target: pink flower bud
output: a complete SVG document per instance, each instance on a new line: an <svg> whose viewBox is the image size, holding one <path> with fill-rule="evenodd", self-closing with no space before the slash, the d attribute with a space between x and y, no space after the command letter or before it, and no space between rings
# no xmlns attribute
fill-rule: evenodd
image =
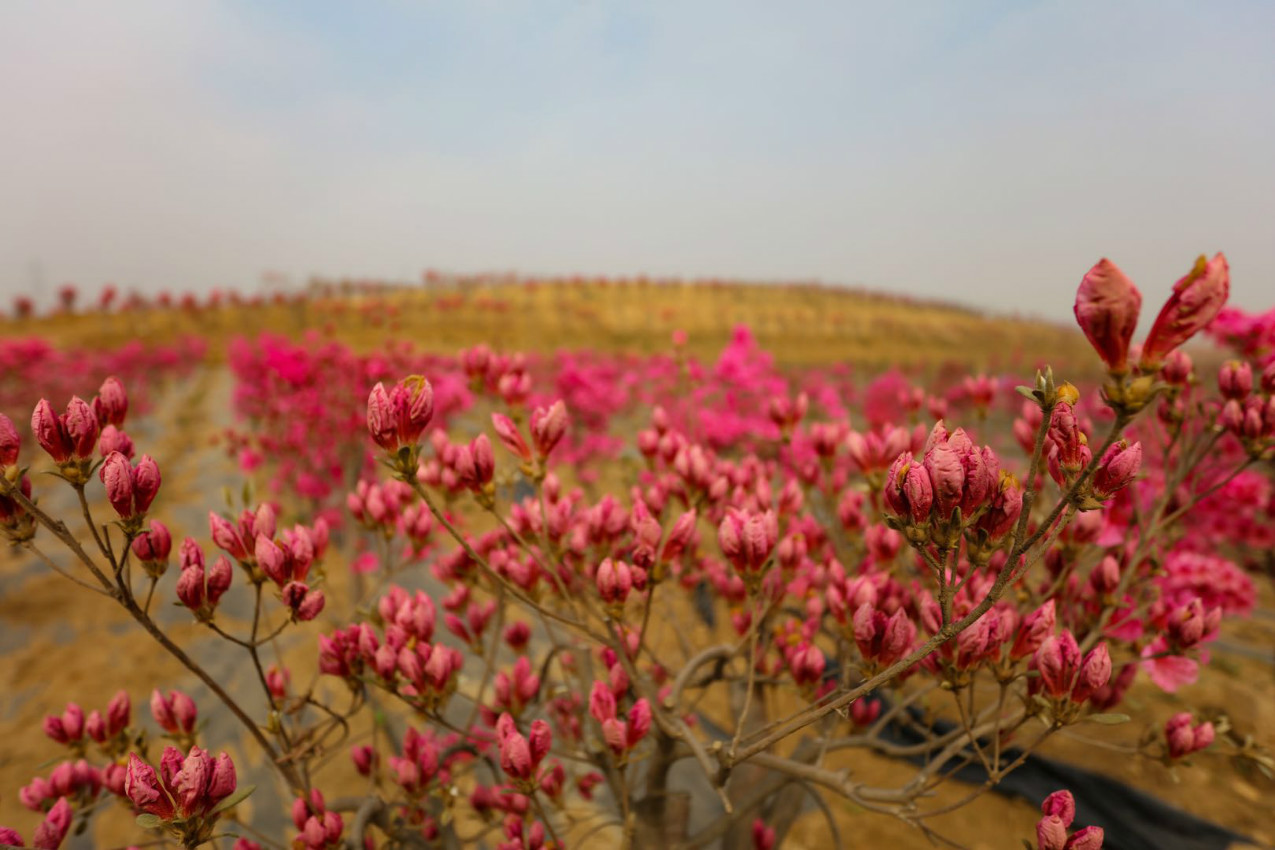
<svg viewBox="0 0 1275 850"><path fill-rule="evenodd" d="M493 427L504 447L522 461L527 462L531 461L532 455L516 424L508 417L499 413L492 413L492 420Z"/></svg>
<svg viewBox="0 0 1275 850"><path fill-rule="evenodd" d="M649 701L645 698L637 699L629 712L626 734L626 742L629 749L634 748L645 736L649 730L652 722L652 712Z"/></svg>
<svg viewBox="0 0 1275 850"><path fill-rule="evenodd" d="M184 759L180 751L174 746L165 746L161 754L159 768L159 775L167 790L171 790L172 782L181 769Z"/></svg>
<svg viewBox="0 0 1275 850"><path fill-rule="evenodd" d="M271 538L275 536L277 528L277 520L275 511L271 503L262 503L252 515L251 530L255 535Z"/></svg>
<svg viewBox="0 0 1275 850"><path fill-rule="evenodd" d="M1040 676L1041 685L1046 694L1055 699L1061 699L1068 696L1073 686L1080 662L1079 649L1074 637L1069 630L1065 630L1058 636L1051 636L1041 644L1034 657Z"/></svg>
<svg viewBox="0 0 1275 850"><path fill-rule="evenodd" d="M313 811L322 812L324 808L324 802L322 794L316 789L311 793L309 801L304 797L295 798L291 806L291 815L294 827L299 831L304 830L307 820Z"/></svg>
<svg viewBox="0 0 1275 850"><path fill-rule="evenodd" d="M625 754L627 743L627 733L625 723L619 719L613 717L602 721L601 726L603 738L608 747L617 755Z"/></svg>
<svg viewBox="0 0 1275 850"><path fill-rule="evenodd" d="M340 841L343 830L343 820L339 813L331 811L325 811L322 817L324 833L324 838L329 845L336 845Z"/></svg>
<svg viewBox="0 0 1275 850"><path fill-rule="evenodd" d="M516 652L520 652L524 650L528 644L531 636L530 626L525 621L518 621L507 626L503 634L503 638L510 648Z"/></svg>
<svg viewBox="0 0 1275 850"><path fill-rule="evenodd" d="M822 679L826 663L826 658L821 650L813 644L807 644L803 647L799 647L793 654L790 660L790 667L794 680L799 686L819 683Z"/></svg>
<svg viewBox="0 0 1275 850"><path fill-rule="evenodd" d="M614 562L608 558L603 561L597 569L595 579L598 591L604 602L614 605L623 604L630 592L633 584L632 573L628 564L622 561Z"/></svg>
<svg viewBox="0 0 1275 850"><path fill-rule="evenodd" d="M391 400L382 383L378 382L369 395L367 406L367 421L368 429L374 441L383 448L390 450L398 450L396 420Z"/></svg>
<svg viewBox="0 0 1275 850"><path fill-rule="evenodd" d="M214 807L233 792L236 788L237 782L235 767L229 755L223 752L218 755L213 763L212 771L207 790L207 799L210 806Z"/></svg>
<svg viewBox="0 0 1275 850"><path fill-rule="evenodd" d="M1057 449L1059 464L1069 471L1076 472L1083 468L1087 462L1084 438L1080 430L1072 405L1064 401L1056 404L1052 413L1048 434Z"/></svg>
<svg viewBox="0 0 1275 850"><path fill-rule="evenodd" d="M305 848L313 848L313 850L321 850L327 845L326 832L321 817L308 817L296 843Z"/></svg>
<svg viewBox="0 0 1275 850"><path fill-rule="evenodd" d="M123 519L131 519L145 513L149 508L160 486L161 481L158 466L148 455L144 455L139 461L135 469L120 452L111 452L104 461L99 473L111 505Z"/></svg>
<svg viewBox="0 0 1275 850"><path fill-rule="evenodd" d="M1192 716L1187 712L1181 712L1171 717L1165 724L1165 734L1169 757L1175 759L1183 757L1208 746L1214 741L1215 731L1212 723L1204 723L1192 728Z"/></svg>
<svg viewBox="0 0 1275 850"><path fill-rule="evenodd" d="M546 721L538 719L531 724L528 740L533 767L538 766L548 753L552 743L552 737L549 725Z"/></svg>
<svg viewBox="0 0 1275 850"><path fill-rule="evenodd" d="M880 642L880 650L878 658L883 664L892 664L907 655L911 648L916 636L916 626L907 615L904 609L900 608L891 615L886 622L884 633Z"/></svg>
<svg viewBox="0 0 1275 850"><path fill-rule="evenodd" d="M724 555L740 574L747 575L756 574L765 566L777 542L778 532L777 520L772 512L768 511L763 514L749 513L731 509L719 527L719 544Z"/></svg>
<svg viewBox="0 0 1275 850"><path fill-rule="evenodd" d="M511 779L527 781L531 778L533 771L532 756L528 740L515 730L500 740L500 760L502 769Z"/></svg>
<svg viewBox="0 0 1275 850"><path fill-rule="evenodd" d="M1168 746L1168 753L1171 758L1179 758L1188 754L1192 751L1194 743L1194 733L1191 727L1192 718L1189 712L1181 712L1171 717L1165 724L1165 735Z"/></svg>
<svg viewBox="0 0 1275 850"><path fill-rule="evenodd" d="M948 442L949 434L944 421L941 417L934 424L926 436L925 441L921 450L922 455L928 454L936 445L942 444Z"/></svg>
<svg viewBox="0 0 1275 850"><path fill-rule="evenodd" d="M1138 289L1115 264L1103 258L1083 278L1077 293L1074 311L1078 323L1088 340L1112 372L1125 372L1130 343L1138 322L1142 299Z"/></svg>
<svg viewBox="0 0 1275 850"><path fill-rule="evenodd" d="M475 473L475 483L480 487L487 485L493 480L495 468L495 458L489 439L485 434L481 434L473 440L469 447L473 461Z"/></svg>
<svg viewBox="0 0 1275 850"><path fill-rule="evenodd" d="M1267 395L1275 395L1275 359L1265 365L1260 378L1260 386L1263 393Z"/></svg>
<svg viewBox="0 0 1275 850"><path fill-rule="evenodd" d="M370 662L373 668L380 677L389 681L393 680L400 665L399 654L391 645L387 644L374 649L369 653L363 653L366 660ZM407 662L410 672L415 676L405 674L410 679L419 680L421 673L419 658L409 651L407 653L408 658Z"/></svg>
<svg viewBox="0 0 1275 850"><path fill-rule="evenodd" d="M102 785L111 793L121 797L125 797L124 786L127 771L125 766L117 763L111 763L102 768Z"/></svg>
<svg viewBox="0 0 1275 850"><path fill-rule="evenodd" d="M567 409L563 401L557 400L548 409L536 408L532 413L530 419L530 431L537 455L542 460L548 456L564 436L568 423Z"/></svg>
<svg viewBox="0 0 1275 850"><path fill-rule="evenodd" d="M930 511L933 501L933 492L931 480L925 469L917 463L909 451L898 456L889 469L887 480L883 494L887 510L898 517L908 519L915 525L922 525L928 522Z"/></svg>
<svg viewBox="0 0 1275 850"><path fill-rule="evenodd" d="M129 724L131 713L131 701L127 692L120 689L109 702L107 709L107 731L109 735L113 736L124 730Z"/></svg>
<svg viewBox="0 0 1275 850"><path fill-rule="evenodd" d="M565 787L566 773L560 762L555 761L550 769L543 772L540 778L539 787L542 792L551 798L556 800L560 798Z"/></svg>
<svg viewBox="0 0 1275 850"><path fill-rule="evenodd" d="M356 745L351 747L350 754L353 762L358 773L363 776L370 776L375 763L375 752L371 746L367 745Z"/></svg>
<svg viewBox="0 0 1275 850"><path fill-rule="evenodd" d="M1095 826L1089 826L1075 832L1065 845L1065 850L1101 850L1105 836L1103 828Z"/></svg>
<svg viewBox="0 0 1275 850"><path fill-rule="evenodd" d="M106 490L107 497L115 511L123 518L127 519L134 516L134 503L132 469L127 459L120 452L112 452L101 465L100 476Z"/></svg>
<svg viewBox="0 0 1275 850"><path fill-rule="evenodd" d="M286 667L281 669L275 665L271 665L265 672L265 677L267 688L272 698L277 700L282 699L287 695L288 684L290 680L290 673Z"/></svg>
<svg viewBox="0 0 1275 850"><path fill-rule="evenodd" d="M224 556L220 556L211 571L206 573L200 552L199 557L190 559L187 565L182 569L177 582L176 593L180 602L202 619L210 619L220 597L230 585L232 571L229 562ZM198 552L197 548L189 550L183 545L183 554Z"/></svg>
<svg viewBox="0 0 1275 850"><path fill-rule="evenodd" d="M1263 440L1275 436L1275 398L1267 399L1265 405L1259 398L1249 398L1245 404L1242 422L1232 430L1245 440ZM1238 402L1228 402L1228 406Z"/></svg>
<svg viewBox="0 0 1275 850"><path fill-rule="evenodd" d="M21 441L16 428L13 423L7 416L0 414L0 475L6 468L16 465L18 459Z"/></svg>
<svg viewBox="0 0 1275 850"><path fill-rule="evenodd" d="M1101 595L1108 595L1115 592L1119 584L1121 572L1119 563L1113 555L1107 555L1090 571L1089 584L1095 592Z"/></svg>
<svg viewBox="0 0 1275 850"><path fill-rule="evenodd" d="M600 723L615 718L617 710L616 698L610 688L603 681L595 681L590 694L589 705L590 714Z"/></svg>
<svg viewBox="0 0 1275 850"><path fill-rule="evenodd" d="M864 699L860 698L850 705L850 715L853 725L857 727L865 727L871 725L879 718L883 703L878 699Z"/></svg>
<svg viewBox="0 0 1275 850"><path fill-rule="evenodd" d="M398 669L406 679L414 683L420 683L424 681L424 664L420 656L407 647L403 647L398 651L397 656Z"/></svg>
<svg viewBox="0 0 1275 850"><path fill-rule="evenodd" d="M608 682L611 692L615 697L617 701L623 698L630 686L630 680L622 665L617 661L613 660L608 662L611 664L607 677Z"/></svg>
<svg viewBox="0 0 1275 850"><path fill-rule="evenodd" d="M1002 470L999 474L999 480L991 495L986 511L978 520L975 527L987 533L988 539L993 544L1005 538L1014 527L1021 513L1023 496L1023 491L1016 477Z"/></svg>
<svg viewBox="0 0 1275 850"><path fill-rule="evenodd" d="M1206 636L1206 617L1202 600L1198 597L1194 597L1185 605L1175 611L1170 615L1168 625L1168 636L1174 644L1183 649L1195 646Z"/></svg>
<svg viewBox="0 0 1275 850"><path fill-rule="evenodd" d="M171 819L175 814L172 801L161 785L153 767L143 761L134 753L130 753L129 762L125 779L125 794L138 810L158 817L165 820Z"/></svg>
<svg viewBox="0 0 1275 850"><path fill-rule="evenodd" d="M110 376L104 381L99 390L98 396L93 400L93 410L99 422L104 426L108 425L119 428L123 426L128 409L128 398L122 383L115 376Z"/></svg>
<svg viewBox="0 0 1275 850"><path fill-rule="evenodd" d="M287 555L281 546L269 538L259 534L255 537L254 554L257 564L265 575L281 587L292 579L292 572L289 568Z"/></svg>
<svg viewBox="0 0 1275 850"><path fill-rule="evenodd" d="M93 710L89 715L85 723L85 731L89 738L98 743L103 743L108 739L106 723L99 711Z"/></svg>
<svg viewBox="0 0 1275 850"><path fill-rule="evenodd" d="M960 669L972 669L997 651L999 645L998 634L1000 618L993 612L988 612L971 627L966 629L959 634L956 641L957 653L956 665Z"/></svg>
<svg viewBox="0 0 1275 850"><path fill-rule="evenodd" d="M1052 815L1047 815L1037 822L1036 830L1038 850L1065 850L1067 839L1067 829L1058 816Z"/></svg>
<svg viewBox="0 0 1275 850"><path fill-rule="evenodd" d="M663 560L668 561L678 559L683 553L694 541L698 515L695 510L689 510L681 515L670 530L665 541L662 553Z"/></svg>
<svg viewBox="0 0 1275 850"><path fill-rule="evenodd" d="M88 404L77 396L72 398L62 419L62 426L72 448L71 455L80 459L89 458L94 455L100 431L98 420Z"/></svg>
<svg viewBox="0 0 1275 850"><path fill-rule="evenodd" d="M221 597L230 586L233 574L232 567L229 560L224 556L219 556L208 573L206 584L206 597L209 605L215 606Z"/></svg>
<svg viewBox="0 0 1275 850"><path fill-rule="evenodd" d="M969 518L986 505L987 501L998 491L1000 483L999 472L999 459L989 447L978 448L971 445L969 449L961 452L961 460L965 478L960 507L964 517Z"/></svg>
<svg viewBox="0 0 1275 850"><path fill-rule="evenodd" d="M41 811L45 800L50 797L56 796L48 781L41 777L35 777L30 784L19 789L18 795L20 800L25 807L34 811Z"/></svg>
<svg viewBox="0 0 1275 850"><path fill-rule="evenodd" d="M1106 643L1100 643L1085 656L1082 663L1077 681L1071 695L1071 700L1078 704L1085 702L1094 692L1106 685L1110 678L1112 667L1111 661Z"/></svg>
<svg viewBox="0 0 1275 850"><path fill-rule="evenodd" d="M51 808L43 821L36 829L33 835L33 849L38 850L56 850L60 847L68 832L72 822L72 814L69 802L66 797L61 797Z"/></svg>
<svg viewBox="0 0 1275 850"><path fill-rule="evenodd" d="M369 431L375 442L387 451L396 452L400 447L417 445L422 434L432 417L434 400L432 385L421 376L412 376L401 381L390 391L386 391L382 383L376 385L369 396L367 408L367 422Z"/></svg>
<svg viewBox="0 0 1275 850"><path fill-rule="evenodd" d="M1145 372L1155 372L1167 355L1188 340L1212 321L1222 309L1229 294L1229 269L1225 256L1219 252L1209 261L1203 256L1198 258L1193 269L1176 283L1172 294L1159 313L1143 345L1140 364Z"/></svg>
<svg viewBox="0 0 1275 850"><path fill-rule="evenodd" d="M1246 362L1231 360L1224 363L1219 371L1218 379L1219 391L1224 398L1241 401L1249 395L1253 386L1253 376L1251 366Z"/></svg>
<svg viewBox="0 0 1275 850"><path fill-rule="evenodd" d="M885 613L876 610L872 602L864 602L855 610L852 620L853 637L860 652L865 660L874 660L880 652L880 641L879 636L883 634L887 620Z"/></svg>
<svg viewBox="0 0 1275 850"><path fill-rule="evenodd" d="M577 779L576 784L577 789L581 795L586 800L592 800L593 796L593 789L605 780L601 774L595 771L591 771Z"/></svg>
<svg viewBox="0 0 1275 850"><path fill-rule="evenodd" d="M1104 454L1093 476L1094 492L1100 497L1105 498L1127 485L1135 478L1141 467L1142 459L1142 448L1139 441L1130 445L1122 439L1113 444Z"/></svg>
<svg viewBox="0 0 1275 850"><path fill-rule="evenodd" d="M776 842L776 833L774 828L767 827L761 819L757 817L752 825L753 850L773 850Z"/></svg>
<svg viewBox="0 0 1275 850"><path fill-rule="evenodd" d="M1168 355L1160 372L1160 376L1166 383L1176 386L1184 386L1189 382L1192 371L1192 362L1190 356L1180 350L1175 350Z"/></svg>
<svg viewBox="0 0 1275 850"><path fill-rule="evenodd" d="M214 543L237 561L243 561L249 556L247 546L237 527L232 523L214 512L209 512L209 519L210 533Z"/></svg>
<svg viewBox="0 0 1275 850"><path fill-rule="evenodd" d="M207 752L197 747L192 747L188 756L183 760L180 768L172 778L171 783L178 804L183 813L188 816L201 814L209 807L207 795L213 768L212 760Z"/></svg>
<svg viewBox="0 0 1275 850"><path fill-rule="evenodd" d="M166 732L174 733L178 731L177 721L173 713L171 699L165 699L159 690L155 689L152 693L150 703L151 713L158 725Z"/></svg>
<svg viewBox="0 0 1275 850"><path fill-rule="evenodd" d="M197 718L197 710L193 699L181 691L174 690L169 692L172 709L172 714L180 731L189 734L194 730Z"/></svg>
<svg viewBox="0 0 1275 850"><path fill-rule="evenodd" d="M69 795L74 789L75 782L74 777L74 766L72 762L66 761L56 766L50 774L47 784L47 795L52 797ZM39 809L39 800L35 808Z"/></svg>
<svg viewBox="0 0 1275 850"><path fill-rule="evenodd" d="M463 657L459 651L440 645L436 645L425 662L424 672L429 684L436 690L443 690L446 686L453 673L459 670L463 662Z"/></svg>
<svg viewBox="0 0 1275 850"><path fill-rule="evenodd" d="M63 463L69 459L73 451L73 445L62 424L47 399L41 399L34 409L31 423L32 431L37 441L56 463Z"/></svg>
<svg viewBox="0 0 1275 850"><path fill-rule="evenodd" d="M1196 727L1194 733L1193 750L1198 751L1208 747L1212 744L1215 738L1215 726L1210 722L1206 722Z"/></svg>
<svg viewBox="0 0 1275 850"><path fill-rule="evenodd" d="M158 466L154 460L148 455L143 455L139 460L136 467L132 472L133 478L134 506L137 514L144 514L150 507L161 485L161 478Z"/></svg>
<svg viewBox="0 0 1275 850"><path fill-rule="evenodd" d="M133 541L132 548L133 553L140 561L166 565L170 556L172 541L170 532L164 524L156 520L152 520L148 530L143 532Z"/></svg>
<svg viewBox="0 0 1275 850"><path fill-rule="evenodd" d="M498 741L518 732L516 722L513 717L507 712L503 712L497 719L495 726L496 734Z"/></svg>
<svg viewBox="0 0 1275 850"><path fill-rule="evenodd" d="M81 739L84 733L84 713L81 707L75 703L68 703L61 717L62 726L68 739L74 741Z"/></svg>
<svg viewBox="0 0 1275 850"><path fill-rule="evenodd" d="M1010 654L1011 659L1016 660L1035 653L1048 636L1052 635L1056 625L1056 612L1054 599L1050 599L1035 611L1026 617L1017 633Z"/></svg>
<svg viewBox="0 0 1275 850"><path fill-rule="evenodd" d="M71 740L66 731L60 717L52 715L44 717L43 726L43 730L47 737L57 743L66 744Z"/></svg>
<svg viewBox="0 0 1275 850"><path fill-rule="evenodd" d="M311 590L305 583L293 581L285 585L282 590L282 602L291 609L296 620L303 622L313 620L323 610L325 603L325 598L322 590Z"/></svg>
<svg viewBox="0 0 1275 850"><path fill-rule="evenodd" d="M934 497L935 509L940 519L946 520L961 501L965 480L964 470L960 456L955 449L945 443L939 443L926 454L923 464L929 477Z"/></svg>

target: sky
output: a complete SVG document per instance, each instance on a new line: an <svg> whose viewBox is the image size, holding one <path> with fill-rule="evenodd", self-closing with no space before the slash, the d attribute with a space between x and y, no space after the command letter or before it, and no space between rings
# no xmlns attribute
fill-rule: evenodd
<svg viewBox="0 0 1275 850"><path fill-rule="evenodd" d="M1227 252L1234 303L1257 311L1275 300L1275 2L1231 0L848 2L461 0L454 2L211 2L204 0L3 0L0 17L0 301L74 282L92 293L107 281L142 291L262 290L267 271L299 283L311 275L419 280L422 270L823 280L1065 320L1083 272L1107 255L1135 279L1152 311L1199 253Z"/></svg>

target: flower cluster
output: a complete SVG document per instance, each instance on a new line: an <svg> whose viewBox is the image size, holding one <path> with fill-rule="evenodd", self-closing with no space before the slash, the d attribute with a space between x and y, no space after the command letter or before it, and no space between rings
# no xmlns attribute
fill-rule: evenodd
<svg viewBox="0 0 1275 850"><path fill-rule="evenodd" d="M1076 812L1075 802L1070 792L1064 790L1051 793L1040 806L1044 815L1037 824L1037 850L1101 850L1105 837L1103 828L1091 826L1075 831L1069 835L1068 831L1074 821Z"/></svg>
<svg viewBox="0 0 1275 850"><path fill-rule="evenodd" d="M1201 261L1177 284L1140 349L1132 343L1143 296L1113 264L1103 260L1080 283L1076 319L1107 369L1102 387L1087 384L1084 365L1058 360L1024 387L1011 374L943 375L932 387L898 368L863 381L845 368L780 369L746 329L736 333L715 363L699 362L679 336L670 353L638 357L582 352L546 357L471 347L449 358L392 344L367 355L318 337L236 343L230 354L240 426L221 437L256 482L209 516L207 536L196 537L168 513L157 464L122 428L136 409L120 380L107 379L90 403L73 394L63 413L42 399L30 421L46 468L71 485L84 528L46 514L20 461L23 434L0 415L0 529L18 545L44 534L65 545L78 581L120 608L207 689L293 795L294 847L488 842L511 848L562 846L585 800L615 816L597 829L636 846L729 837L765 850L784 844L787 819L776 816L793 778L872 810L887 800L910 818L933 812L929 794L964 759L979 759L994 778L1013 770L1044 741L1074 723L1128 720L1113 711L1134 688L1174 689L1195 677L1227 619L1252 610L1257 546L1270 546L1275 487L1258 463L1271 450L1274 374L1254 348L1204 382L1182 345L1218 314L1230 282L1224 257ZM115 796L140 815L139 825L193 846L211 841L223 813L241 797L229 755L211 756L193 699L167 687L149 700L164 745L155 763L155 734L132 724L127 694L88 714L73 702L43 725L66 759L25 786L19 799L46 818L45 839ZM1131 750L1163 771L1211 744L1241 750L1220 727L1183 712L1139 737ZM685 765L732 807L746 785L760 801L697 838L669 775ZM829 754L857 750L917 755L925 782L847 783ZM1104 838L1097 826L1072 832L1076 804L1065 791L1046 799L1036 836L1040 850L1095 850ZM222 683L152 610L174 600L189 612L182 626L221 643L246 675ZM333 753L348 753L344 779L320 769Z"/></svg>
<svg viewBox="0 0 1275 850"><path fill-rule="evenodd" d="M208 752L193 746L185 757L175 747L165 747L160 759L159 771L133 753L129 755L129 761L124 783L124 793L139 811L153 818L146 824L163 828L188 846L194 846L208 840L225 801L232 798L237 786L235 767L229 756L222 752L214 759Z"/></svg>

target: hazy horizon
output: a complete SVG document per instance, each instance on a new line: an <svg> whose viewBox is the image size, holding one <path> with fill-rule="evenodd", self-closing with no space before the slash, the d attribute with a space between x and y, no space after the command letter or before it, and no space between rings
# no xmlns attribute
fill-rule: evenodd
<svg viewBox="0 0 1275 850"><path fill-rule="evenodd" d="M1136 281L1152 314L1197 254L1225 250L1232 266L1233 303L1255 311L1275 305L1275 134L1275 4L1235 1L1213 4L1042 2L772 5L759 3L627 4L605 2L304 4L143 0L46 4L21 0L0 6L1 160L7 202L0 214L0 300L73 281L89 293L107 282L138 291L261 290L262 275L419 279L422 270L823 281L1065 321L1079 277L1100 257L1109 256Z"/></svg>

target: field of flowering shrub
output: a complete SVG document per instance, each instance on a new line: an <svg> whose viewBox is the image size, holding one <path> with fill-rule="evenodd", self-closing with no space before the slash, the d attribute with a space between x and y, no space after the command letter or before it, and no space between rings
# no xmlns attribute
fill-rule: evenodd
<svg viewBox="0 0 1275 850"><path fill-rule="evenodd" d="M1262 802L1273 791L1270 584L1275 528L1275 311L1253 316L1225 307L1230 273L1222 254L1198 260L1176 284L1147 283L1149 331L1135 342L1143 294L1111 261L1098 262L1073 294L1079 332L1004 330L948 308L894 301L875 341L898 346L910 310L961 329L947 347L927 339L924 356L809 356L800 313L762 329L740 324L705 350L704 313L675 308L704 294L671 289L668 313L626 322L621 305L639 288L656 304L658 287L546 282L421 296L378 287L324 287L267 305L229 296L130 303L109 289L86 311L68 289L52 318L18 303L0 345L0 527L8 541L0 577L7 701L0 734L0 846L281 848L850 847L866 844L1077 850L1273 842ZM1102 778L1191 813L1199 844L1170 844ZM719 303L820 303L808 288L718 286ZM863 338L812 307L807 334ZM532 302L556 306L542 325L511 316ZM583 347L599 324L610 323L612 343ZM1031 785L1059 764L1087 770ZM959 344L963 332L983 333L983 350Z"/></svg>

